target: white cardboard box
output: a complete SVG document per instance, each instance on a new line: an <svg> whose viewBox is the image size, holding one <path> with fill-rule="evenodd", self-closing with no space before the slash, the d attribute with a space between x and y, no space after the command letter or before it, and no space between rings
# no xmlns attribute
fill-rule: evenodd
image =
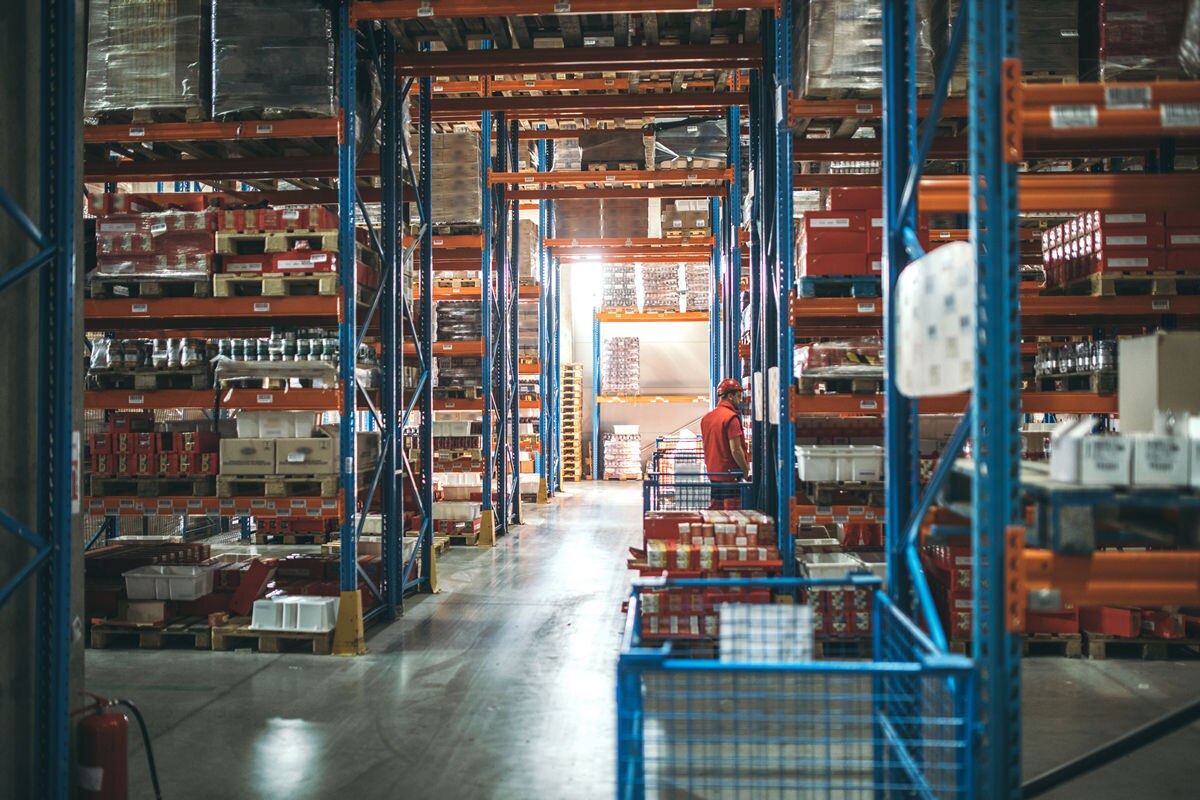
<svg viewBox="0 0 1200 800"><path fill-rule="evenodd" d="M1187 486L1189 481L1189 441L1180 437L1151 434L1135 434L1127 438L1132 439L1132 482L1134 486Z"/></svg>
<svg viewBox="0 0 1200 800"><path fill-rule="evenodd" d="M1119 414L1121 429L1124 433L1152 432L1156 411L1168 411L1200 414L1200 331L1162 331L1147 336L1120 339L1118 360Z"/></svg>
<svg viewBox="0 0 1200 800"><path fill-rule="evenodd" d="M336 474L338 470L337 440L326 437L312 437L308 438L283 438L275 440L275 473L282 475L319 475Z"/></svg>
<svg viewBox="0 0 1200 800"><path fill-rule="evenodd" d="M271 439L312 437L315 429L316 416L310 412L272 411L243 411L236 416L238 438L256 438Z"/></svg>
<svg viewBox="0 0 1200 800"><path fill-rule="evenodd" d="M1091 434L1092 422L1089 418L1068 423L1056 430L1052 437L1050 464L1050 477L1055 481L1074 484L1108 486L1128 486L1131 479L1131 450L1129 440L1119 435Z"/></svg>
<svg viewBox="0 0 1200 800"><path fill-rule="evenodd" d="M274 474L275 466L275 440L259 438L239 438L235 439L221 439L220 444L220 474L225 475L267 475Z"/></svg>

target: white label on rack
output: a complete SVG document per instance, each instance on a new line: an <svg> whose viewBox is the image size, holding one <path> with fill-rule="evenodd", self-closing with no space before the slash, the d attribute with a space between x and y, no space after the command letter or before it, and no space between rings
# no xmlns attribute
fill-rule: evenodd
<svg viewBox="0 0 1200 800"><path fill-rule="evenodd" d="M1162 104L1160 113L1163 127L1200 127L1200 103L1188 103L1184 104Z"/></svg>
<svg viewBox="0 0 1200 800"><path fill-rule="evenodd" d="M145 401L143 396L145 395L137 394L127 396L127 402L131 405L143 405Z"/></svg>
<svg viewBox="0 0 1200 800"><path fill-rule="evenodd" d="M534 88L536 85L536 81L534 80L526 80L524 85L528 88Z"/></svg>
<svg viewBox="0 0 1200 800"><path fill-rule="evenodd" d="M1170 311L1170 301L1167 299L1153 299L1151 305L1152 310L1157 311Z"/></svg>
<svg viewBox="0 0 1200 800"><path fill-rule="evenodd" d="M1149 268L1149 258L1109 258L1106 264L1111 268L1118 269Z"/></svg>
<svg viewBox="0 0 1200 800"><path fill-rule="evenodd" d="M1105 86L1105 106L1109 109L1145 109L1150 107L1152 102L1152 89L1148 86Z"/></svg>
<svg viewBox="0 0 1200 800"><path fill-rule="evenodd" d="M329 253L313 253L309 259L311 263L323 263L329 260Z"/></svg>
<svg viewBox="0 0 1200 800"><path fill-rule="evenodd" d="M1194 234L1172 234L1170 238L1170 244L1175 245L1191 245L1200 244L1200 235Z"/></svg>
<svg viewBox="0 0 1200 800"><path fill-rule="evenodd" d="M452 344L442 344L440 349L444 352L448 352L454 349Z"/></svg>
<svg viewBox="0 0 1200 800"><path fill-rule="evenodd" d="M271 134L273 131L273 124L257 124L255 127L255 134Z"/></svg>
<svg viewBox="0 0 1200 800"><path fill-rule="evenodd" d="M850 218L808 218L807 223L810 228L850 228Z"/></svg>
<svg viewBox="0 0 1200 800"><path fill-rule="evenodd" d="M1098 127L1098 108L1094 105L1053 105L1050 110L1052 127L1056 129L1068 129L1091 128Z"/></svg>
<svg viewBox="0 0 1200 800"><path fill-rule="evenodd" d="M434 93L440 93L445 91L445 87L443 85L435 83L432 88Z"/></svg>
<svg viewBox="0 0 1200 800"><path fill-rule="evenodd" d="M166 222L159 222L151 225L150 229L151 235L158 235L167 232L168 228Z"/></svg>
<svg viewBox="0 0 1200 800"><path fill-rule="evenodd" d="M865 512L865 507L861 506L851 506L847 508L847 514L854 516L862 516Z"/></svg>
<svg viewBox="0 0 1200 800"><path fill-rule="evenodd" d="M523 179L525 183L531 183L535 182L536 178L536 176L527 176Z"/></svg>
<svg viewBox="0 0 1200 800"><path fill-rule="evenodd" d="M434 246L442 246L444 243L444 239L434 238L432 242Z"/></svg>
<svg viewBox="0 0 1200 800"><path fill-rule="evenodd" d="M141 314L148 313L148 304L144 303L132 303L131 306L131 313L136 314Z"/></svg>
<svg viewBox="0 0 1200 800"><path fill-rule="evenodd" d="M859 114L870 114L874 113L874 105L870 103L858 103L855 107L855 112Z"/></svg>
<svg viewBox="0 0 1200 800"><path fill-rule="evenodd" d="M300 216L300 212L299 209L284 209L282 213L282 218L286 220L298 220Z"/></svg>
<svg viewBox="0 0 1200 800"><path fill-rule="evenodd" d="M875 217L871 219L871 226L875 228L882 228L884 224L884 219L881 217Z"/></svg>
<svg viewBox="0 0 1200 800"><path fill-rule="evenodd" d="M951 231L943 230L937 232L937 238L942 239L949 240L953 235Z"/></svg>
<svg viewBox="0 0 1200 800"><path fill-rule="evenodd" d="M145 131L144 127L130 127L128 130L128 135L131 137L141 137L145 136Z"/></svg>
<svg viewBox="0 0 1200 800"><path fill-rule="evenodd" d="M253 312L258 313L266 313L270 312L271 307L270 303L266 302L255 302L252 308Z"/></svg>
<svg viewBox="0 0 1200 800"><path fill-rule="evenodd" d="M1104 241L1107 246L1146 246L1148 243L1148 237L1144 236L1107 236Z"/></svg>
<svg viewBox="0 0 1200 800"><path fill-rule="evenodd" d="M877 410L879 406L877 400L864 400L860 402L860 410Z"/></svg>
<svg viewBox="0 0 1200 800"><path fill-rule="evenodd" d="M815 511L816 515L821 516L828 516L832 514L832 506L816 506Z"/></svg>
<svg viewBox="0 0 1200 800"><path fill-rule="evenodd" d="M840 523L844 524L849 522L849 518L848 515L833 515L832 520L835 523Z"/></svg>
<svg viewBox="0 0 1200 800"><path fill-rule="evenodd" d="M816 517L809 515L801 515L799 518L799 525L812 525L816 524Z"/></svg>
<svg viewBox="0 0 1200 800"><path fill-rule="evenodd" d="M256 402L259 404L273 404L275 398L273 394L258 394L256 397Z"/></svg>
<svg viewBox="0 0 1200 800"><path fill-rule="evenodd" d="M197 509L203 507L203 501L198 499L193 498L189 498L186 502L186 506L191 509Z"/></svg>
<svg viewBox="0 0 1200 800"><path fill-rule="evenodd" d="M872 302L868 303L857 303L857 310L859 314L868 314L876 312L876 304Z"/></svg>
<svg viewBox="0 0 1200 800"><path fill-rule="evenodd" d="M1106 224L1146 224L1148 220L1146 213L1112 213L1104 215L1103 220Z"/></svg>

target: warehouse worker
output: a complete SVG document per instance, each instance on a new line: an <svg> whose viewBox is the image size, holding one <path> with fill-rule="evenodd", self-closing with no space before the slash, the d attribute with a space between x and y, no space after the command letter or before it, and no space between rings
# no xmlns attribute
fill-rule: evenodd
<svg viewBox="0 0 1200 800"><path fill-rule="evenodd" d="M744 433L741 419L742 385L735 379L728 378L721 381L717 388L718 404L701 419L701 432L706 472L710 474L712 509L736 509L741 507L740 480L749 474L750 469L745 448Z"/></svg>

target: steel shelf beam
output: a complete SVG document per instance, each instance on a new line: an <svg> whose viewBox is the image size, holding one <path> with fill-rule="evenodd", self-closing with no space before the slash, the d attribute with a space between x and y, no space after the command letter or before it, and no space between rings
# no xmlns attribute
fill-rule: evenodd
<svg viewBox="0 0 1200 800"><path fill-rule="evenodd" d="M84 182L91 183L183 180L263 180L297 178L335 178L339 176L339 160L333 155L273 158L205 159L156 159L88 162L84 163ZM379 154L365 153L357 159L356 174L361 177L379 174ZM299 198L301 193L294 193Z"/></svg>
<svg viewBox="0 0 1200 800"><path fill-rule="evenodd" d="M211 409L217 407L231 409L312 411L328 411L339 406L340 389L289 388L268 390L264 389L187 390L170 389L149 391L119 390L87 391L84 395L84 409Z"/></svg>
<svg viewBox="0 0 1200 800"><path fill-rule="evenodd" d="M597 396L597 405L648 404L709 404L711 397L707 394L681 394L677 395L666 394L662 395L603 395Z"/></svg>
<svg viewBox="0 0 1200 800"><path fill-rule="evenodd" d="M725 192L725 188L717 185L708 186L669 186L561 189L519 189L515 191L516 196L522 200L612 199L632 199L655 198L692 199L719 197Z"/></svg>
<svg viewBox="0 0 1200 800"><path fill-rule="evenodd" d="M1042 592L1054 593L1061 603L1083 607L1116 605L1125 606L1194 605L1200 597L1200 551L1161 551L1139 552L1101 551L1086 555L1064 555L1045 550L1024 549L1021 553L1021 570L1024 583L1022 588L1031 593Z"/></svg>
<svg viewBox="0 0 1200 800"><path fill-rule="evenodd" d="M83 130L83 144L158 142L267 140L330 137L337 138L342 135L342 120L338 118L255 121L219 122L213 121L173 123L116 124L84 125Z"/></svg>
<svg viewBox="0 0 1200 800"><path fill-rule="evenodd" d="M654 238L592 238L570 239L547 239L544 244L552 250L565 247L596 248L625 247L648 248L678 248L682 245L707 248L713 246L715 242L712 236L700 237Z"/></svg>
<svg viewBox="0 0 1200 800"><path fill-rule="evenodd" d="M158 321L168 319L184 322L194 327L202 324L212 328L227 327L231 321L250 327L268 327L293 321L314 324L321 322L338 322L340 318L340 302L336 296L289 296L285 297L263 297L91 299L83 301L86 330L99 331L145 326L149 329L163 330Z"/></svg>
<svg viewBox="0 0 1200 800"><path fill-rule="evenodd" d="M586 117L605 119L630 116L637 117L658 114L722 115L729 106L745 105L747 95L737 92L702 93L691 92L678 94L528 96L442 97L435 105L433 120L440 123L464 122L472 120L485 110L503 114L512 119L571 119Z"/></svg>
<svg viewBox="0 0 1200 800"><path fill-rule="evenodd" d="M396 69L401 77L443 77L484 73L492 76L584 72L683 72L749 69L758 66L757 48L752 45L724 44L720 45L695 45L484 50L458 50L398 55ZM519 105L508 107L489 106L478 110L511 112L525 108ZM553 107L552 101L571 99L561 97L540 98L544 107ZM670 102L668 95L653 95L650 99ZM488 16L499 12L487 11Z"/></svg>
<svg viewBox="0 0 1200 800"><path fill-rule="evenodd" d="M93 515L143 517L149 515L171 516L176 515L218 515L224 517L287 518L293 517L334 519L342 517L343 507L341 498L293 497L266 498L160 497L153 498L107 496L86 498L84 503L87 513Z"/></svg>
<svg viewBox="0 0 1200 800"><path fill-rule="evenodd" d="M1025 392L1020 397L1024 413L1067 414L1115 414L1118 410L1118 400L1116 394L1104 395L1083 392ZM793 392L791 398L794 418L811 415L856 414L883 415L886 405L885 394L801 394ZM959 414L969 399L968 395L949 395L944 397L924 398L919 403L920 414Z"/></svg>
<svg viewBox="0 0 1200 800"><path fill-rule="evenodd" d="M731 169L664 169L660 170L612 170L559 171L544 173L526 171L518 172L493 172L488 175L491 185L512 184L522 186L539 186L588 184L677 183L691 183L705 181L729 181L733 174Z"/></svg>
<svg viewBox="0 0 1200 800"><path fill-rule="evenodd" d="M439 0L429 3L418 0L356 0L352 5L352 16L356 21L418 19L434 16L446 17L513 16L575 14L662 13L688 13L697 11L696 0L656 0L648 5L632 3L627 0L572 0L568 3L557 0L504 0L498 3L487 3L482 0ZM774 0L712 0L707 10L726 11L774 8Z"/></svg>

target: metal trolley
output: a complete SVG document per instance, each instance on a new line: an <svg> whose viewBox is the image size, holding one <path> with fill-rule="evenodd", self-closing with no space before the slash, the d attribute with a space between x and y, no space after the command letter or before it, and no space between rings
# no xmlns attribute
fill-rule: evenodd
<svg viewBox="0 0 1200 800"><path fill-rule="evenodd" d="M751 498L749 493L751 484L741 480L741 473L709 473L704 471L702 459L676 462L674 471L666 472L653 471L646 474L643 481L643 511L681 511L704 510L721 507L720 502L728 500L737 500L736 508L748 508Z"/></svg>
<svg viewBox="0 0 1200 800"><path fill-rule="evenodd" d="M618 671L617 795L619 799L717 798L966 798L972 785L974 672L969 658L940 652L933 642L887 598L875 576L851 575L843 579L767 579L745 580L662 579L637 583L630 600ZM726 593L766 588L783 593L869 587L874 590L874 661L815 661L796 657L797 627L778 624L778 610L804 611L801 605L742 605L738 608L775 610L720 631L717 656L676 643L654 644L643 640L640 611L643 593L673 587Z"/></svg>

